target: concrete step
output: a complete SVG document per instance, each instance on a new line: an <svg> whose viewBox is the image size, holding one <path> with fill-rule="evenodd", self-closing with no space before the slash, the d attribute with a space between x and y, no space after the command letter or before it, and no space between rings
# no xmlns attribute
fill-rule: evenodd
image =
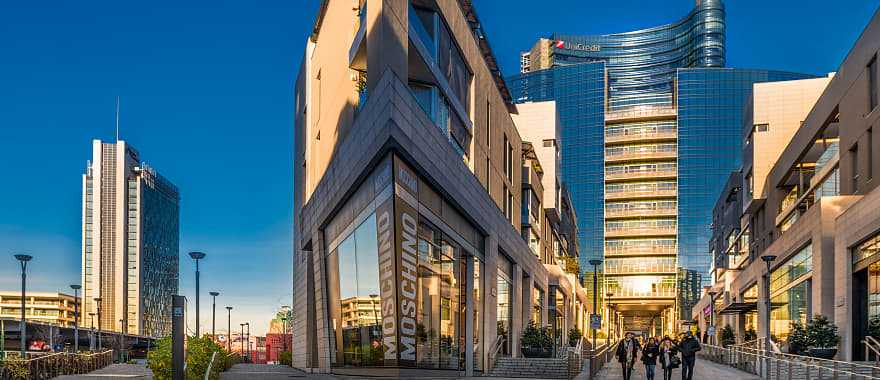
<svg viewBox="0 0 880 380"><path fill-rule="evenodd" d="M504 357L497 359L494 368L487 375L494 377L512 377L541 378L564 379L568 377L568 364L566 360L553 358L517 358Z"/></svg>

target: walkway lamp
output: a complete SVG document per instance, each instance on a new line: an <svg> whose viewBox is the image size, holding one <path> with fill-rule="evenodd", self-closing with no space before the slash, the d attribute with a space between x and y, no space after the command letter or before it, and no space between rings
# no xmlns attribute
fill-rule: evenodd
<svg viewBox="0 0 880 380"><path fill-rule="evenodd" d="M78 353L79 341L79 333L78 328L80 315L78 310L79 300L78 292L82 285L74 284L69 286L75 291L74 297L74 349L74 353Z"/></svg>
<svg viewBox="0 0 880 380"><path fill-rule="evenodd" d="M195 278L195 296L196 300L195 317L195 336L198 337L200 336L199 331L199 281L200 276L199 265L199 260L203 259L206 255L205 253L196 251L192 251L194 252L189 252L189 256L194 260L196 265Z"/></svg>
<svg viewBox="0 0 880 380"><path fill-rule="evenodd" d="M771 306L771 299L770 295L771 283L772 277L771 276L772 262L778 257L774 255L765 255L760 258L766 263L767 269L767 279L765 287L766 307L766 314L764 320L766 328L766 336L768 347L770 342Z"/></svg>
<svg viewBox="0 0 880 380"><path fill-rule="evenodd" d="M216 340L216 298L220 293L215 291L209 293L212 297L212 335L211 333L212 340Z"/></svg>
<svg viewBox="0 0 880 380"><path fill-rule="evenodd" d="M227 352L231 353L231 341L232 337L231 324L231 310L234 308L230 306L226 306L226 307L228 314L228 324L227 329L228 333L227 340Z"/></svg>
<svg viewBox="0 0 880 380"><path fill-rule="evenodd" d="M589 264L593 266L593 308L591 316L590 315L591 323L590 321L592 332L592 349L595 350L596 348L597 331L597 327L593 325L592 319L598 317L598 305L597 301L598 287L598 275L597 271L598 266L602 264L602 260L598 259L589 259Z"/></svg>
<svg viewBox="0 0 880 380"><path fill-rule="evenodd" d="M26 317L25 313L26 309L25 305L26 299L26 274L27 264L32 258L32 256L23 254L17 254L13 256L20 262L21 270L21 311L20 334L20 347L21 357L23 360L27 360L26 353L27 348L26 345Z"/></svg>

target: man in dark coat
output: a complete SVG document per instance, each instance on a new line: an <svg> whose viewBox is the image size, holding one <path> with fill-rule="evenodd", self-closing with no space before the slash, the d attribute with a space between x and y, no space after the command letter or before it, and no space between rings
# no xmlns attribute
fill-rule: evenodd
<svg viewBox="0 0 880 380"><path fill-rule="evenodd" d="M625 339L620 342L616 350L616 356L619 362L621 363L623 371L623 380L630 380L635 362L641 349L641 348L633 333L627 332L625 335Z"/></svg>
<svg viewBox="0 0 880 380"><path fill-rule="evenodd" d="M693 374L696 358L696 353L702 349L699 342L690 331L687 331L683 339L679 345L679 350L682 356L682 380L693 380Z"/></svg>

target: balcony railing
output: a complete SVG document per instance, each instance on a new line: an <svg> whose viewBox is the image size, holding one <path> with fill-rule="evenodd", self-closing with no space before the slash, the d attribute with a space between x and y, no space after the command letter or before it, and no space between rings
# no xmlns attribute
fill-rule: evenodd
<svg viewBox="0 0 880 380"><path fill-rule="evenodd" d="M677 113L676 108L672 106L639 106L617 111L606 110L605 115L605 121L618 121L638 119L648 119L657 118L674 117Z"/></svg>
<svg viewBox="0 0 880 380"><path fill-rule="evenodd" d="M607 274L634 274L657 273L675 274L677 270L674 262L668 263L652 263L651 260L645 260L638 264L634 265L625 264L625 265L606 265L605 270Z"/></svg>
<svg viewBox="0 0 880 380"><path fill-rule="evenodd" d="M617 286L608 286L608 292L613 294L613 296L607 297L611 299L624 298L674 298L676 294L674 286L672 287L662 287L658 289L647 290L641 290L629 288L624 288Z"/></svg>
<svg viewBox="0 0 880 380"><path fill-rule="evenodd" d="M617 199L648 198L663 197L673 197L677 195L677 189L659 189L655 188L639 189L620 189L610 190L606 189L605 198L610 200Z"/></svg>
<svg viewBox="0 0 880 380"><path fill-rule="evenodd" d="M662 129L646 130L642 129L633 131L634 130L607 130L605 134L605 143L608 144L629 142L651 140L658 140L677 139L677 130L673 128L671 129Z"/></svg>
<svg viewBox="0 0 880 380"><path fill-rule="evenodd" d="M674 207L639 207L617 208L606 208L605 213L605 217L651 217L655 216L659 217L666 216L675 216L677 213L677 208L673 206Z"/></svg>
<svg viewBox="0 0 880 380"><path fill-rule="evenodd" d="M611 171L607 170L605 176L606 180L619 180L636 179L659 178L674 178L677 173L677 168L656 168L654 169L628 169Z"/></svg>
<svg viewBox="0 0 880 380"><path fill-rule="evenodd" d="M629 147L614 147L606 148L605 153L605 161L611 161L640 160L657 159L673 159L677 157L677 148L676 144L664 144L660 145L653 145Z"/></svg>
<svg viewBox="0 0 880 380"><path fill-rule="evenodd" d="M675 246L654 245L656 246L635 246L613 247L605 246L605 255L609 256L613 256L617 255L622 256L647 255L674 255L678 252Z"/></svg>
<svg viewBox="0 0 880 380"><path fill-rule="evenodd" d="M666 235L675 235L677 232L677 227L674 225L669 226L665 225L663 226L640 226L612 227L606 226L605 233L606 237L624 237L643 236Z"/></svg>

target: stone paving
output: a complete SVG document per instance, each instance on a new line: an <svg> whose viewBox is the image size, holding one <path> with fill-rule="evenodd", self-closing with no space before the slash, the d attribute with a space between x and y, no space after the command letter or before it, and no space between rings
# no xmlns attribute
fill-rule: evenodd
<svg viewBox="0 0 880 380"><path fill-rule="evenodd" d="M67 375L54 378L60 380L95 380L118 379L152 379L152 373L144 364L113 364L109 366L92 372L88 374L78 375Z"/></svg>
<svg viewBox="0 0 880 380"><path fill-rule="evenodd" d="M221 373L220 380L259 379L275 380L297 378L313 378L303 372L290 367L281 365L249 364L236 364L228 371Z"/></svg>
<svg viewBox="0 0 880 380"><path fill-rule="evenodd" d="M730 367L714 363L706 360L702 360L698 358L696 362L693 379L738 380L758 380L759 377ZM615 361L607 364L604 370L599 373L598 380L618 380L622 379L622 369L619 363ZM646 379L644 364L638 363L632 375L631 380L642 380ZM659 365L655 368L655 380L663 380L663 372ZM677 380L681 379L681 368L672 370L672 380Z"/></svg>

